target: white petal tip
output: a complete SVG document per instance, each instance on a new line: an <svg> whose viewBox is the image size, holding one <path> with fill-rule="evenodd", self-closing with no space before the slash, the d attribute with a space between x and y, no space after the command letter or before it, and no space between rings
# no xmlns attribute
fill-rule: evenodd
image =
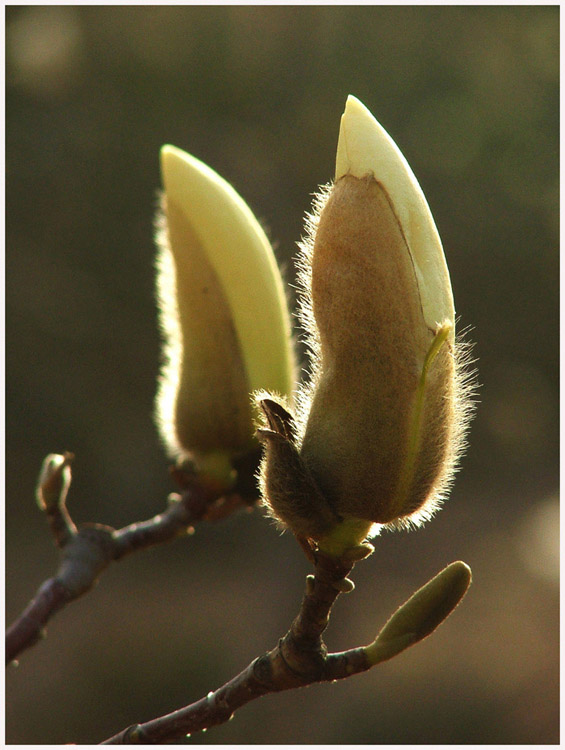
<svg viewBox="0 0 565 750"><path fill-rule="evenodd" d="M370 174L384 188L397 216L410 250L419 284L425 318L430 327L435 327L439 321L454 320L453 301L447 268L438 233L425 197L407 161L394 141L366 107L356 97L349 95L341 120L336 159L335 182L347 175L362 179Z"/></svg>
<svg viewBox="0 0 565 750"><path fill-rule="evenodd" d="M161 170L165 191L171 197L171 192L176 198L178 193L182 193L182 187L188 179L193 179L193 175L200 173L206 174L213 171L194 157L182 150L174 146L166 144L161 147L160 154L160 160Z"/></svg>
<svg viewBox="0 0 565 750"><path fill-rule="evenodd" d="M342 116L337 150L335 179L337 180L348 173L359 178L375 172L377 165L378 153L383 144L383 135L385 141L389 138L369 110L355 96L349 95L347 99L345 110Z"/></svg>
<svg viewBox="0 0 565 750"><path fill-rule="evenodd" d="M162 173L165 174L176 161L182 160L182 156L183 152L179 149L171 145L166 144L161 147L160 152L160 161Z"/></svg>

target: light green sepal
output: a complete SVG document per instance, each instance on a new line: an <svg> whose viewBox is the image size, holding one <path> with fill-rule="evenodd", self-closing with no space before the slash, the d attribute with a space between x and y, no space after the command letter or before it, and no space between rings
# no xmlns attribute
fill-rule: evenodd
<svg viewBox="0 0 565 750"><path fill-rule="evenodd" d="M216 451L203 454L194 454L194 459L195 467L198 473L208 476L215 480L227 490L233 485L236 478L236 473L233 467L231 454L226 451Z"/></svg>
<svg viewBox="0 0 565 750"><path fill-rule="evenodd" d="M348 550L358 547L367 538L374 523L364 520L353 518L348 518L336 525L331 531L318 541L318 548L324 553L331 556L340 557Z"/></svg>

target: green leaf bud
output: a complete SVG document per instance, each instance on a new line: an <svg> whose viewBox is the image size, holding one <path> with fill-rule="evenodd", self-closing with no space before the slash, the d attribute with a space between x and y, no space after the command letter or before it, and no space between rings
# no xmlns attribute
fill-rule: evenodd
<svg viewBox="0 0 565 750"><path fill-rule="evenodd" d="M471 569L464 562L458 561L449 565L415 593L412 597L395 612L380 632L374 642L365 648L365 652L372 665L390 659L405 649L430 635L451 613L460 602L470 586L472 578Z"/></svg>

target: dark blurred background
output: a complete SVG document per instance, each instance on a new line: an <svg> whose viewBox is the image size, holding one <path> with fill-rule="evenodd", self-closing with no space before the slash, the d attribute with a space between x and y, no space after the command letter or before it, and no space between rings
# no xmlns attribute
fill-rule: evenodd
<svg viewBox="0 0 565 750"><path fill-rule="evenodd" d="M338 602L326 638L331 651L369 643L395 607L446 564L460 557L473 567L474 584L463 605L429 640L378 668L349 680L263 698L238 711L233 721L186 741L197 743L537 744L558 742L558 160L559 10L552 6L460 7L346 6L290 7L13 6L7 9L6 37L7 141L7 472L7 618L10 623L56 566L58 556L34 499L35 480L46 453L72 450L76 455L69 507L76 522L98 521L118 527L159 513L172 486L151 417L160 354L153 287L153 212L159 183L158 150L169 142L203 159L233 184L269 229L279 260L292 280L292 257L314 189L332 177L339 122L348 93L359 96L397 141L424 189L444 242L461 327L471 326L482 386L469 449L450 499L435 520L417 532L386 534L377 540L375 554L354 571L356 591ZM6 674L8 743L95 743L128 725L171 711L215 689L276 643L298 608L309 566L293 539L276 531L258 511L197 529L195 536L124 560L107 571L96 589L54 618L47 637Z"/></svg>

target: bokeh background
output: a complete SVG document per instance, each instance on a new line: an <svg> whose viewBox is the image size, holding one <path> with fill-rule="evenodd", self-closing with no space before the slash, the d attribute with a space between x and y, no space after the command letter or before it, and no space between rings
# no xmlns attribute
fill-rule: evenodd
<svg viewBox="0 0 565 750"><path fill-rule="evenodd" d="M467 455L448 504L432 523L417 532L386 534L377 540L375 555L355 569L356 591L337 604L326 638L331 651L368 643L396 606L446 564L459 557L473 566L474 584L463 605L430 639L394 660L354 679L263 698L240 710L232 721L186 743L536 744L558 742L558 7L438 7L370 6L289 7L11 6L6 20L7 324L6 615L10 623L56 566L57 554L34 500L34 485L44 455L69 449L77 454L69 506L76 522L98 521L118 527L159 513L172 486L151 418L160 351L153 288L153 214L159 182L158 149L168 141L205 160L236 187L267 227L291 282L292 260L314 189L332 177L340 115L349 92L360 98L396 139L423 186L445 244L461 327L471 326L482 387ZM193 537L127 559L107 571L96 589L58 615L48 627L48 637L6 673L8 743L95 743L136 721L147 720L203 697L277 643L298 607L309 566L292 537L278 533L259 511L198 528Z"/></svg>

